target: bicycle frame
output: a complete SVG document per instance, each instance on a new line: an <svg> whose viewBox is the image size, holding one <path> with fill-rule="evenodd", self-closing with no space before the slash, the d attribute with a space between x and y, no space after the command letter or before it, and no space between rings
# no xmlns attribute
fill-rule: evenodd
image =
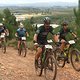
<svg viewBox="0 0 80 80"><path fill-rule="evenodd" d="M6 42L5 37L5 33L2 33L0 37L1 45L3 54L4 53L6 52Z"/></svg>
<svg viewBox="0 0 80 80"><path fill-rule="evenodd" d="M24 58L26 55L26 47L24 41L26 41L24 37L22 39L21 37L19 49L19 54L20 56L23 49L24 46L25 52Z"/></svg>
<svg viewBox="0 0 80 80"><path fill-rule="evenodd" d="M48 44L44 46L44 48L41 55L42 61L42 63L44 63L46 59L49 55L52 55L51 51L53 48L51 44L49 43L52 43L52 40L48 40Z"/></svg>

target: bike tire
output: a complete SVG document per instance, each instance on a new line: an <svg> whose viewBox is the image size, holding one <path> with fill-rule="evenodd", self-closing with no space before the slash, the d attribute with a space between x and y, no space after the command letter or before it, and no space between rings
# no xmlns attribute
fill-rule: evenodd
<svg viewBox="0 0 80 80"><path fill-rule="evenodd" d="M6 44L3 40L1 46L2 44L2 52L5 53L6 53Z"/></svg>
<svg viewBox="0 0 80 80"><path fill-rule="evenodd" d="M55 80L56 79L57 71L57 66L56 59L52 56L51 55L47 57L45 61L45 62L44 66L45 64L44 68L44 72L46 80Z"/></svg>
<svg viewBox="0 0 80 80"><path fill-rule="evenodd" d="M36 75L41 76L43 71L42 61L41 58L38 59L38 64L37 65L35 64L35 71L36 71ZM36 63L36 62L35 63Z"/></svg>
<svg viewBox="0 0 80 80"><path fill-rule="evenodd" d="M70 58L72 66L76 71L80 71L80 53L77 49L73 49L71 52L71 54Z"/></svg>
<svg viewBox="0 0 80 80"><path fill-rule="evenodd" d="M63 68L65 65L65 58L59 58L59 56L61 53L61 49L59 48L58 47L55 51L55 59L56 57L58 67L59 67Z"/></svg>

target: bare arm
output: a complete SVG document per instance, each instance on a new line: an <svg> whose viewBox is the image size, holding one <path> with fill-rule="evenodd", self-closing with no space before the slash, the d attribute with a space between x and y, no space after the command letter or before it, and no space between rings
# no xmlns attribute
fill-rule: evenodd
<svg viewBox="0 0 80 80"><path fill-rule="evenodd" d="M54 34L56 35L53 36L54 42L58 42L59 40L59 35Z"/></svg>
<svg viewBox="0 0 80 80"><path fill-rule="evenodd" d="M38 34L35 34L33 40L37 42L37 40Z"/></svg>
<svg viewBox="0 0 80 80"><path fill-rule="evenodd" d="M7 36L9 36L9 30L7 28L6 31Z"/></svg>
<svg viewBox="0 0 80 80"><path fill-rule="evenodd" d="M17 31L15 34L15 37L18 37Z"/></svg>
<svg viewBox="0 0 80 80"><path fill-rule="evenodd" d="M28 32L27 31L26 34L28 38L29 36Z"/></svg>
<svg viewBox="0 0 80 80"><path fill-rule="evenodd" d="M75 33L72 32L72 35L75 37L77 37Z"/></svg>

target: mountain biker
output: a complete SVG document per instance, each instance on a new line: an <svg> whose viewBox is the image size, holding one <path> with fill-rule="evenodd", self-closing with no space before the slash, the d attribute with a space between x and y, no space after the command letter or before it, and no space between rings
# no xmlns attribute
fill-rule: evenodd
<svg viewBox="0 0 80 80"><path fill-rule="evenodd" d="M18 46L17 44L18 50L19 50L21 39L21 37L24 37L29 36L29 35L25 28L24 27L24 26L21 22L19 26L19 27L16 32L15 35L17 38L18 36ZM26 44L25 40L23 42L26 49Z"/></svg>
<svg viewBox="0 0 80 80"><path fill-rule="evenodd" d="M37 51L35 57L35 64L38 64L38 59L42 53L43 49L43 47L46 43L47 45L47 36L49 32L53 35L53 39L56 40L54 33L54 29L53 29L51 25L50 27L50 23L51 21L49 17L45 17L44 22L44 24L37 29L35 35L34 36L34 40L33 38L35 44L36 42L36 45L35 45L37 49Z"/></svg>
<svg viewBox="0 0 80 80"><path fill-rule="evenodd" d="M0 23L0 35L4 33L5 36L9 36L9 32L7 28L5 27L3 23Z"/></svg>
<svg viewBox="0 0 80 80"><path fill-rule="evenodd" d="M0 23L0 46L1 48L1 43L2 41L6 42L6 36L9 36L9 32L7 28L2 24L4 23Z"/></svg>
<svg viewBox="0 0 80 80"><path fill-rule="evenodd" d="M62 52L62 57L63 55L63 51L66 45L65 41L66 42L67 41L66 37L68 33L70 33L76 38L77 38L76 34L68 27L68 22L64 21L62 24L62 27L58 33L58 35L57 36L60 42L61 43L60 48ZM66 46L69 47L69 44Z"/></svg>

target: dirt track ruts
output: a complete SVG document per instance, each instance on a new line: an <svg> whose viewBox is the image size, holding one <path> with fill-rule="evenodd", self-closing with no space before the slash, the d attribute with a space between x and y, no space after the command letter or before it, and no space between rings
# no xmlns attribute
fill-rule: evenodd
<svg viewBox="0 0 80 80"><path fill-rule="evenodd" d="M34 67L34 58L35 54L34 51L32 51L28 50L28 53L26 57L20 56L18 56L17 51L17 50L11 47L8 47L7 49L7 53L5 54L3 54L0 48L0 80L45 80L44 75L44 73L42 77L40 77L36 76L35 70ZM80 72L76 72L72 67L70 64L66 64L64 68L58 68L57 72L57 76L56 80L80 80Z"/></svg>

